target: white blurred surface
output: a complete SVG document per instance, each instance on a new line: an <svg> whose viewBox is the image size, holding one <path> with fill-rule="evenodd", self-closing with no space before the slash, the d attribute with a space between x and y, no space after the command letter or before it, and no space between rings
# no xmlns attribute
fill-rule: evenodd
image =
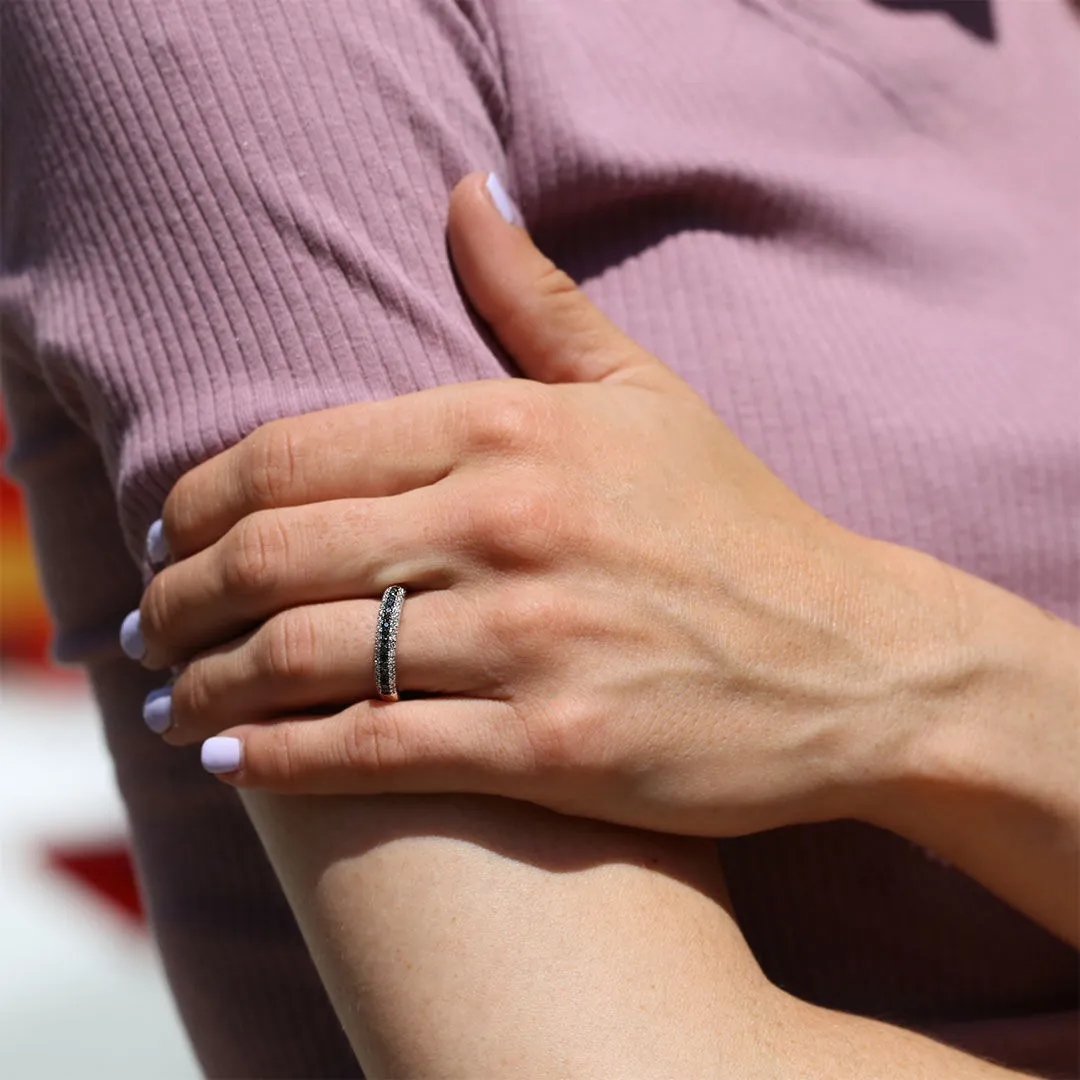
<svg viewBox="0 0 1080 1080"><path fill-rule="evenodd" d="M47 848L109 841L125 836L123 815L93 703L81 681L54 680L45 675L6 671L0 680L0 1076L6 1080L185 1080L201 1076L179 1022L150 937L94 891L46 864Z"/></svg>

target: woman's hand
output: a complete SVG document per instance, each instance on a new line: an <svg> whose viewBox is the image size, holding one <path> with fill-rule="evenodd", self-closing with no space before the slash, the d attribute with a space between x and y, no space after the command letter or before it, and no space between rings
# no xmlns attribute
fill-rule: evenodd
<svg viewBox="0 0 1080 1080"><path fill-rule="evenodd" d="M927 581L946 584L942 564L847 532L806 505L745 448L687 384L613 325L535 248L524 229L506 224L476 173L462 181L452 196L449 231L453 259L469 298L531 381L516 379L461 384L274 422L182 477L167 500L162 521L173 562L156 576L126 628L128 648L153 668L188 662L170 691L148 704L147 719L177 746L222 734L204 747L204 763L238 786L311 793L464 791L514 796L570 813L683 834L724 835L859 813L909 752L936 685L956 675L952 603L927 604ZM373 646L380 593L398 582L407 588L397 645L398 702L374 700Z"/></svg>

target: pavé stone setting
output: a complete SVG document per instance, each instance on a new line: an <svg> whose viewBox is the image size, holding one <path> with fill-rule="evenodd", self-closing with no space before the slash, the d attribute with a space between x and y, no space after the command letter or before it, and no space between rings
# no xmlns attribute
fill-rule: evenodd
<svg viewBox="0 0 1080 1080"><path fill-rule="evenodd" d="M398 584L387 588L383 593L377 620L374 655L374 662L376 689L379 698L386 701L398 701L398 694L396 684L396 648L398 628L406 589Z"/></svg>

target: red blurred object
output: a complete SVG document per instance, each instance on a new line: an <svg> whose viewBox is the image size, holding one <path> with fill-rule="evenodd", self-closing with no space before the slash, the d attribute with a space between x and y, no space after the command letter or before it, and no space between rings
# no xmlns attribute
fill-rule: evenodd
<svg viewBox="0 0 1080 1080"><path fill-rule="evenodd" d="M96 846L75 848L52 847L47 850L47 859L50 866L79 882L126 919L135 924L145 925L145 916L129 851L122 841L113 841Z"/></svg>

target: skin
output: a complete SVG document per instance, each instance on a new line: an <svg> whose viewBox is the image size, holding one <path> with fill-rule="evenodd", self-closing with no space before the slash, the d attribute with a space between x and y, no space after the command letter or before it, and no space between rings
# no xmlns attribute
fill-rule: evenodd
<svg viewBox="0 0 1080 1080"><path fill-rule="evenodd" d="M248 789L241 793L285 887L328 992L365 1073L368 1077L545 1078L709 1078L713 1080L988 1080L1021 1075L894 1026L812 1006L786 995L764 978L735 923L712 845L698 839L668 836L557 814L533 805L484 795L281 796Z"/></svg>
<svg viewBox="0 0 1080 1080"><path fill-rule="evenodd" d="M726 940L708 971L694 975L698 943L676 964L671 944L645 933L626 954L693 990L696 1006L682 1014L692 1061L711 1060L700 1033L718 1028L724 1054L736 1053L732 1024L714 1022L715 972L730 967L771 1024L793 1022L796 1060L810 1069L817 1046L836 1054L826 1030L908 1064L895 1029L822 1013L760 986L699 840L793 823L851 816L883 825L933 848L1063 937L1076 941L1078 631L1018 598L919 553L854 535L815 513L749 453L682 380L609 323L519 229L502 222L473 175L453 193L449 232L454 263L470 299L529 378L453 386L270 424L180 480L162 515L174 561L150 585L140 609L149 667L187 662L173 689L173 744L223 733L243 740L243 768L223 778L240 787L292 793L470 792L462 800L506 795L536 803L524 813L590 816L650 851L634 861L661 910L682 917L648 860L690 851L686 919L703 896L720 922L704 935ZM308 824L297 832L278 800L246 794L336 1001L353 1017L368 955L352 938L326 929L353 923L352 897L379 886L370 860L388 841L374 837L362 852L334 850L327 801L304 799ZM399 637L398 688L440 696L373 702L373 676L354 660L370 650L379 595L392 582L409 589ZM523 901L517 918L528 921L530 886L518 878L517 836L500 894ZM380 1062L375 1037L356 1032L357 1053ZM509 949L523 923L511 918L500 948ZM516 959L549 955L546 939ZM596 876L564 913L579 912ZM297 853L321 834L307 862ZM681 835L661 839L627 826ZM468 858L470 875L487 864Z"/></svg>

